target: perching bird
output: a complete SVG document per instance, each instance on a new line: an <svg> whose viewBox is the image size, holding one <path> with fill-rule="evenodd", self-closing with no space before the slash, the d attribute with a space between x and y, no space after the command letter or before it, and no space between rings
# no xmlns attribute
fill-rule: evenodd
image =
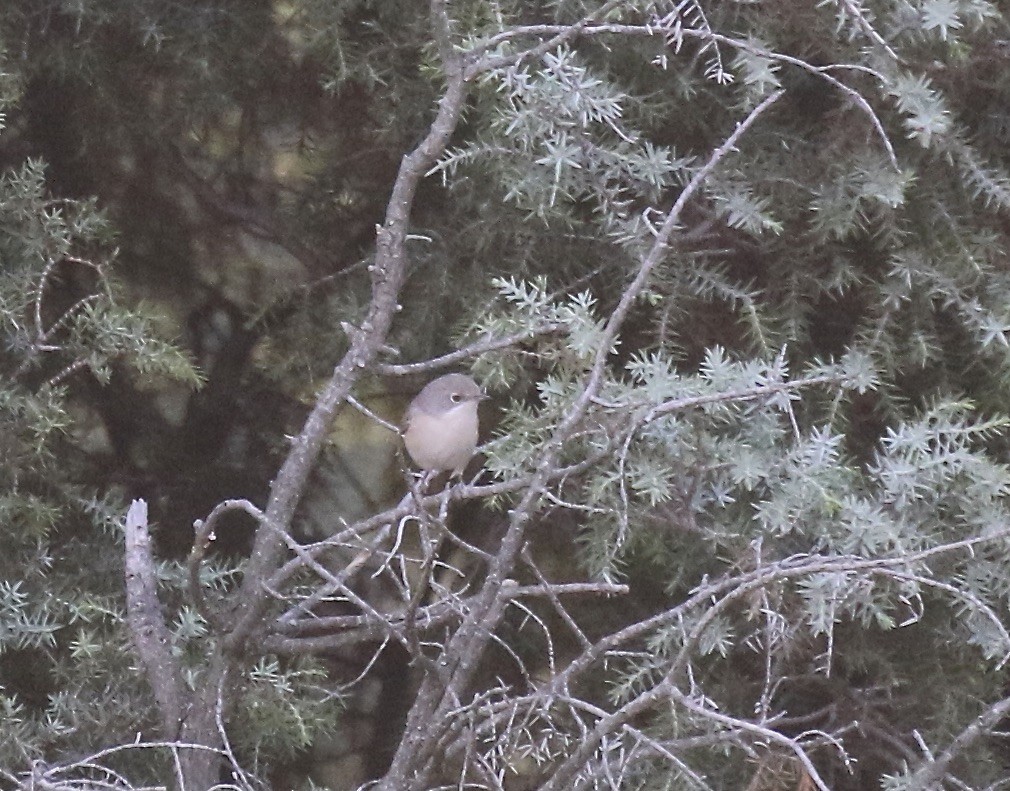
<svg viewBox="0 0 1010 791"><path fill-rule="evenodd" d="M416 465L426 471L435 472L450 470L456 475L460 475L473 455L478 441L478 403L486 397L478 384L469 376L454 373L441 376L428 383L411 402L406 410L401 433L408 453Z"/></svg>

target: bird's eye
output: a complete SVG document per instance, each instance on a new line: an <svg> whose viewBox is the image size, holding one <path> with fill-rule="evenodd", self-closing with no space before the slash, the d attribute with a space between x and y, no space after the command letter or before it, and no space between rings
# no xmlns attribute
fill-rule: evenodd
<svg viewBox="0 0 1010 791"><path fill-rule="evenodd" d="M452 393L450 397L453 403L459 403L463 400L461 394L457 393Z"/></svg>

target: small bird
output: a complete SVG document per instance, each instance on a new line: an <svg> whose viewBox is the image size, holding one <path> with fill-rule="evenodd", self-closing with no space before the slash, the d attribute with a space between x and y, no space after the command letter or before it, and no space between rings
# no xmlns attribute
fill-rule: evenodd
<svg viewBox="0 0 1010 791"><path fill-rule="evenodd" d="M452 471L454 475L460 475L473 455L478 441L478 403L486 397L477 383L467 375L454 373L444 375L429 382L409 404L404 417L402 435L408 454L417 466L428 472Z"/></svg>

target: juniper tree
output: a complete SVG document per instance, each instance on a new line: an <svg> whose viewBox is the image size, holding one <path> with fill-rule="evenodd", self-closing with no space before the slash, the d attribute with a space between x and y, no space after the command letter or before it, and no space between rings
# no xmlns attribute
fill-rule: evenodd
<svg viewBox="0 0 1010 791"><path fill-rule="evenodd" d="M17 728L4 769L11 784L170 783L189 789L262 787L271 768L338 721L339 687L318 660L353 645L376 661L395 644L409 660L405 724L373 787L400 788L996 788L1006 783L1000 728L1010 706L1002 669L1010 653L1007 611L1006 420L1008 278L1005 270L1007 15L986 0L842 0L816 3L664 2L431 3L426 10L324 0L240 9L225 3L137 4L120 17L118 4L96 0L74 8L0 10L10 50L23 49L25 77L82 87L85 105L107 109L93 128L142 129L160 177L174 173L188 196L248 234L283 247L320 280L264 292L247 307L259 359L247 358L242 387L269 381L289 398L316 391L271 484L248 499L225 498L196 523L187 559L158 557L141 500L125 513L80 487L89 458L71 432L67 405L83 369L100 383L127 366L137 376L195 379L182 357L154 338L151 320L123 305L107 272L108 230L87 201L47 198L44 168L32 162L6 177L3 312L12 385L11 528L25 520L2 592L11 647L46 657L47 696L29 706L12 694L5 703ZM497 396L481 477L356 518L298 510L338 409L366 408L355 393L462 364ZM161 112L156 122L124 103L108 42L127 40L129 64L173 89L144 97ZM257 162L286 123L297 126L314 161L311 175L287 181ZM115 210L137 262L153 264L140 241L154 226L122 201ZM395 151L370 175L348 166L345 155L371 140ZM254 537L242 559L214 554L214 541L236 525L239 516ZM331 92L279 101L267 90L298 72ZM376 230L361 250L343 238L333 259L315 252L334 239L333 223ZM481 504L464 536L447 528L447 515L468 501ZM222 105L241 119L235 143L222 144ZM368 107L368 114L319 119L307 108ZM384 206L362 195L383 179ZM282 114L274 125L259 112L261 99ZM547 551L560 534L565 564ZM157 521L179 517L157 502Z"/></svg>
<svg viewBox="0 0 1010 791"><path fill-rule="evenodd" d="M48 190L45 164L29 159L0 176L0 310L3 338L2 368L3 514L0 596L0 650L4 658L4 687L0 692L5 734L0 752L1 776L14 783L14 774L45 757L56 744L64 751L108 746L108 739L128 740L144 720L135 715L149 709L147 695L125 650L128 636L123 626L120 542L116 540L121 500L96 486L74 417L81 403L71 383L82 377L106 382L115 368L151 382L173 380L195 387L200 379L185 355L159 335L157 317L149 310L125 302L117 275L113 230L93 201L59 198ZM16 113L21 86L15 72L3 69L1 110Z"/></svg>

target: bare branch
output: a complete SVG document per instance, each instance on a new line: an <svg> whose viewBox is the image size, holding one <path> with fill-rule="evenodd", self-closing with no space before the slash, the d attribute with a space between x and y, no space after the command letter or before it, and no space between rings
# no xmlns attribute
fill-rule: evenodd
<svg viewBox="0 0 1010 791"><path fill-rule="evenodd" d="M227 639L229 650L237 650L248 637L264 610L267 600L262 583L277 564L284 543L279 538L288 527L337 408L346 398L361 372L372 364L385 339L398 306L399 293L405 280L407 261L405 247L411 209L418 184L445 147L459 119L464 99L464 82L458 58L444 42L440 45L447 84L429 131L414 150L404 156L393 186L384 223L378 228L375 261L369 268L372 280L372 297L366 317L358 332L350 337L350 347L323 390L273 484L264 519L277 530L258 530L241 593L234 626ZM441 39L448 34L448 23L443 0L432 0L431 13L436 37Z"/></svg>
<svg viewBox="0 0 1010 791"><path fill-rule="evenodd" d="M808 776L820 791L832 791L821 777L799 739L788 737L766 726L723 714L684 694L674 685L670 684L666 689L671 698L688 710L711 720L724 727L733 727L752 734L763 741L778 744L792 752L803 766Z"/></svg>
<svg viewBox="0 0 1010 791"><path fill-rule="evenodd" d="M137 787L117 777L117 773L106 762L124 753L135 752L168 751L174 756L190 752L222 756L224 751L201 744L182 741L137 741L102 749L84 757L64 762L49 764L39 762L34 765L31 774L17 787L26 791L79 791L84 788L97 789L104 786L94 784L96 777L117 778L119 782L105 787L130 791L164 791L165 785ZM251 791L249 785L214 784L215 791ZM187 788L177 771L175 779L181 791Z"/></svg>
<svg viewBox="0 0 1010 791"><path fill-rule="evenodd" d="M409 613L382 613L378 621L370 611L358 615L307 617L297 621L278 621L272 629L277 633L265 635L261 644L270 652L293 654L307 654L403 634L411 627L427 630L452 624L460 619L468 604L465 598L458 601L443 599ZM629 590L627 585L607 583L544 583L537 585L520 585L508 586L506 597L513 600L544 597L561 606L558 596L577 595L627 595Z"/></svg>
<svg viewBox="0 0 1010 791"><path fill-rule="evenodd" d="M351 395L347 395L346 398L347 403L377 424L396 434L400 434L400 427L384 419L360 402L358 399Z"/></svg>
<svg viewBox="0 0 1010 791"><path fill-rule="evenodd" d="M448 503L480 499L510 494L524 490L533 478L532 474L490 484L457 484L444 492L423 496L418 499L406 498L396 506L355 523L316 543L303 545L302 549L310 557L315 558L329 549L343 547L348 541L359 541L374 530L382 532L369 546L369 552L378 551L378 546L388 534L391 527L402 519L416 514L418 509L427 509L441 504L444 497ZM551 471L547 482L561 480L591 468L609 453L609 448L603 447L575 464ZM303 565L301 557L294 557L281 566L264 584L271 590L280 590L284 585ZM310 597L308 606L317 603L329 593L324 589L316 592L321 598ZM458 537L452 537L453 542L459 542ZM363 557L358 565L368 559Z"/></svg>
<svg viewBox="0 0 1010 791"><path fill-rule="evenodd" d="M151 550L146 500L133 500L124 523L126 541L125 566L127 609L127 620L134 645L145 668L148 681L152 688L162 721L161 726L163 736L171 740L177 734L182 713L183 697L180 670L171 650L171 635L163 619L157 595L157 575Z"/></svg>
<svg viewBox="0 0 1010 791"><path fill-rule="evenodd" d="M985 738L1010 714L1010 696L993 703L958 734L941 755L934 760L929 760L917 769L908 782L906 788L910 791L928 791L939 787L951 763L957 759L980 739Z"/></svg>
<svg viewBox="0 0 1010 791"><path fill-rule="evenodd" d="M453 352L421 362L402 364L380 363L373 367L378 374L397 376L420 373L447 367L491 351L495 351L511 347L534 338L559 332L561 328L553 325L545 325L540 328L536 328L498 338L483 338Z"/></svg>

